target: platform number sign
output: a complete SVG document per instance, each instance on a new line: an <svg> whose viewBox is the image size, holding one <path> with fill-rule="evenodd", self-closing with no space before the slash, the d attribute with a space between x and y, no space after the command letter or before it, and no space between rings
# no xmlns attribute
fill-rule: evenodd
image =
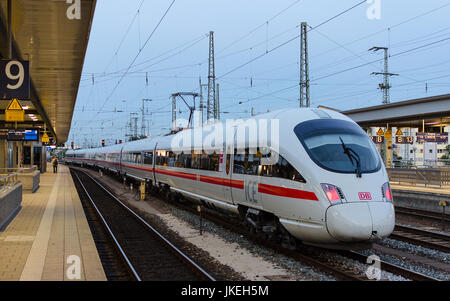
<svg viewBox="0 0 450 301"><path fill-rule="evenodd" d="M10 100L15 98L25 100L30 99L30 82L29 61L13 60L0 60L0 99L4 100L6 99Z"/></svg>
<svg viewBox="0 0 450 301"><path fill-rule="evenodd" d="M384 142L384 136L370 136L370 137L375 144L383 144Z"/></svg>

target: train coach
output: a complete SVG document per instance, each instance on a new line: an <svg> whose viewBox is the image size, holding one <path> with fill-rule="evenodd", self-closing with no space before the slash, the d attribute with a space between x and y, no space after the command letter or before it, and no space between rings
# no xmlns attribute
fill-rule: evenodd
<svg viewBox="0 0 450 301"><path fill-rule="evenodd" d="M238 123L231 127L204 126L196 129L186 129L172 135L144 139L117 145L93 149L69 150L64 161L70 164L77 164L111 170L122 176L148 182L158 189L172 192L209 207L234 213L240 216L253 231L292 245L297 241L322 247L339 249L368 247L370 243L390 235L394 228L395 220L393 202L386 170L373 142L355 122L340 113L328 110L304 108L280 110L261 115L243 122L245 130L241 131ZM220 134L223 128L232 129L219 138L211 133ZM255 123L257 136L250 134ZM261 133L268 134L262 139Z"/></svg>

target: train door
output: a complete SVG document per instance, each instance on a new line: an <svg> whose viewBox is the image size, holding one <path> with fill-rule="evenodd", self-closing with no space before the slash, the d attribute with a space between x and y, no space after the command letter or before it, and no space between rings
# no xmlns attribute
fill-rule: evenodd
<svg viewBox="0 0 450 301"><path fill-rule="evenodd" d="M249 207L262 209L260 195L258 192L259 177L257 173L260 164L255 160L256 156L250 152L248 148L240 150L234 149L233 167L231 184L232 188L232 196L233 202L245 205Z"/></svg>
<svg viewBox="0 0 450 301"><path fill-rule="evenodd" d="M120 150L118 164L119 162L118 171L119 169L119 174L122 174L123 173L122 164L123 150L123 146Z"/></svg>
<svg viewBox="0 0 450 301"><path fill-rule="evenodd" d="M156 179L156 152L157 144L159 143L156 143L153 151L153 155L152 168L152 179L153 183L156 187L157 184Z"/></svg>
<svg viewBox="0 0 450 301"><path fill-rule="evenodd" d="M222 157L221 158L223 162L222 163L223 169L223 174L226 180L225 183L226 183L223 187L224 200L228 202L230 202L234 204L232 197L232 189L231 185L232 181L232 149L230 146L229 148L225 148L225 152L224 152Z"/></svg>

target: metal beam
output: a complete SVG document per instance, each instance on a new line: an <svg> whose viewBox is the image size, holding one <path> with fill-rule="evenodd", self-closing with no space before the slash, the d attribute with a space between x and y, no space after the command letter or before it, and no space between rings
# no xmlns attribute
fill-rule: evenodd
<svg viewBox="0 0 450 301"><path fill-rule="evenodd" d="M384 126L388 121L391 126L399 122L408 122L415 123L424 119L437 118L445 118L450 117L450 94L411 100L364 108L346 111L341 112L351 118L361 126Z"/></svg>
<svg viewBox="0 0 450 301"><path fill-rule="evenodd" d="M35 88L32 77L30 83L31 101L37 112L45 122L47 126L47 130L49 130L52 136L57 138L56 133L50 120L47 115ZM4 20L0 18L0 31L2 34L0 37L0 43L6 45L7 45L8 41L4 39L6 38L8 33L8 27L4 24ZM18 58L22 59L23 58L17 45L13 38L11 42L12 52L12 58ZM2 56L5 57L5 53L2 53ZM7 49L3 51L8 51ZM0 123L1 125L1 120Z"/></svg>

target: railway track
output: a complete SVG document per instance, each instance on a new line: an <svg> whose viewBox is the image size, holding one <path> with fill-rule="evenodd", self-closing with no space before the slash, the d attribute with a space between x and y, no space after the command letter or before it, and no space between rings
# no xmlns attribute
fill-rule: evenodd
<svg viewBox="0 0 450 301"><path fill-rule="evenodd" d="M431 277L415 271L409 270L399 266L380 260L380 268L382 271L386 271L391 273L397 275L403 276L404 278L409 279L415 281L439 281L438 279ZM338 253L342 255L360 262L364 264L368 262L368 256L367 256L356 251L349 250L351 251L342 251Z"/></svg>
<svg viewBox="0 0 450 301"><path fill-rule="evenodd" d="M144 280L169 281L176 280L180 281L193 280L207 280L214 281L214 278L199 266L144 220L113 195L107 189L88 174L80 170L71 169L75 177L78 181L84 194L91 204L102 223L112 240L117 251L134 279L140 281Z"/></svg>
<svg viewBox="0 0 450 301"><path fill-rule="evenodd" d="M313 256L307 255L298 250L292 250L271 242L259 236L248 231L243 227L231 218L227 218L213 212L202 210L202 216L214 223L230 230L238 234L243 235L250 240L284 255L318 268L331 274L340 280L355 281L365 281L369 280L366 275L349 267L345 269L341 266L323 262ZM382 271L386 271L396 275L404 276L404 278L416 281L438 281L438 279L410 270L401 267L384 261L380 261L380 267ZM336 253L364 264L368 264L368 257L356 251L337 251ZM173 205L181 209L197 214L196 210L192 206L176 203L178 202L168 201Z"/></svg>
<svg viewBox="0 0 450 301"><path fill-rule="evenodd" d="M450 236L446 235L419 229L405 226L396 225L394 231L390 236L390 238L414 244L448 253L450 253Z"/></svg>
<svg viewBox="0 0 450 301"><path fill-rule="evenodd" d="M406 216L410 216L414 217L433 221L438 222L442 222L442 219L446 225L450 225L450 215L446 213L443 220L442 214L443 213L440 213L429 211L414 208L406 207L402 207L396 206L395 209L395 213L398 214Z"/></svg>
<svg viewBox="0 0 450 301"><path fill-rule="evenodd" d="M135 279L131 274L130 271L125 262L118 257L117 250L111 242L111 237L103 223L97 212L86 195L82 193L83 189L80 184L76 179L75 175L71 171L75 186L79 194L81 203L89 225L103 268L108 281L131 281Z"/></svg>
<svg viewBox="0 0 450 301"><path fill-rule="evenodd" d="M344 267L331 263L327 263L322 261L316 257L304 253L298 250L292 250L270 241L250 232L239 223L238 219L226 217L206 209L202 210L202 216L212 222L236 233L244 236L248 239L260 245L273 250L279 253L319 269L332 275L340 280L355 281L365 281L369 280L364 273L350 267ZM417 281L436 281L437 279L383 261L380 261L381 270L389 272L393 274L402 276L405 278ZM368 257L356 251L339 251L335 253L356 261L362 264L369 264L367 261ZM192 213L197 215L198 213L194 206L177 202L165 198L165 201L178 208Z"/></svg>

